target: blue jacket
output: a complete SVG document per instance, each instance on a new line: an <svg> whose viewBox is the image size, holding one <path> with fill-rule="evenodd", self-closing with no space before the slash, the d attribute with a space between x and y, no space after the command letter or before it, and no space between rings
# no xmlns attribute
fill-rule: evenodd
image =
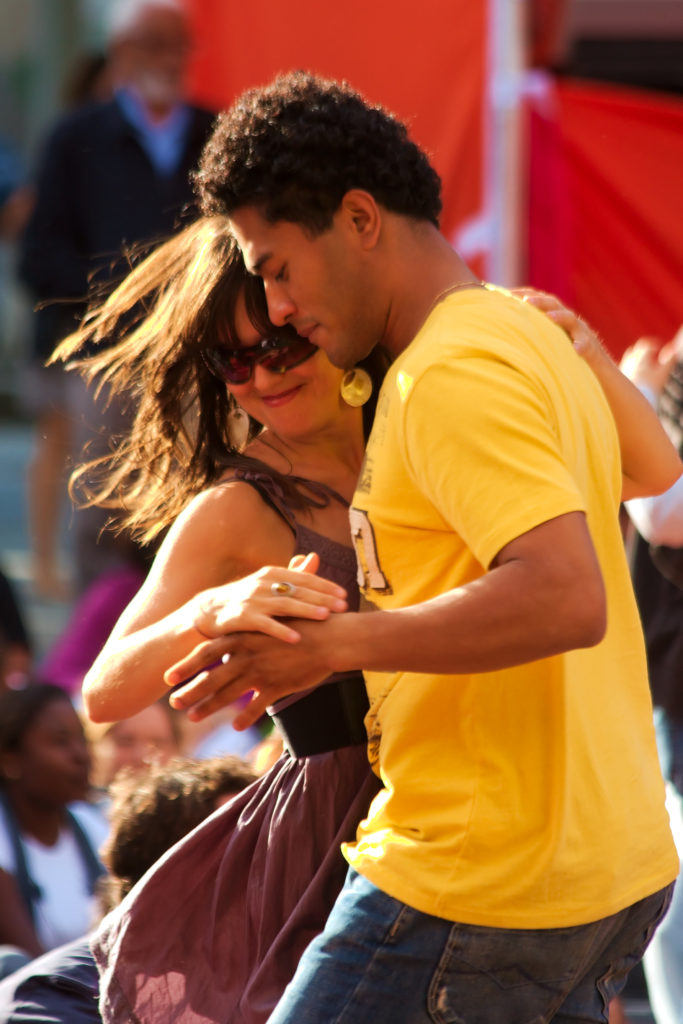
<svg viewBox="0 0 683 1024"><path fill-rule="evenodd" d="M88 937L83 937L48 952L30 962L0 982L0 1024L102 1024L98 1009L99 977L95 961L90 949Z"/></svg>
<svg viewBox="0 0 683 1024"><path fill-rule="evenodd" d="M161 241L196 215L190 178L212 126L214 114L193 106L182 159L176 171L167 177L157 173L115 99L104 103L90 104L62 118L46 140L36 183L37 201L20 245L19 276L36 302L53 299L78 301L65 304L50 304L36 316L35 354L42 360L49 355L57 341L76 326L90 282L103 284L121 279L129 268L121 252L136 243Z"/></svg>

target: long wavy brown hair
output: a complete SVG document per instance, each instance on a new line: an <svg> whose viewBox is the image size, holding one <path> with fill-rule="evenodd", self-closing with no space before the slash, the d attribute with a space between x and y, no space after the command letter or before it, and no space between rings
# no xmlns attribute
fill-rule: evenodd
<svg viewBox="0 0 683 1024"><path fill-rule="evenodd" d="M243 454L231 431L231 415L238 407L226 386L209 371L201 352L216 343L236 348L240 343L235 328L235 308L240 293L244 292L249 319L264 336L291 335L292 327L275 327L268 318L262 282L246 272L240 252L223 217L203 217L166 242L135 267L111 295L88 312L78 330L62 341L49 361L62 361L81 372L93 387L131 402L135 412L131 431L116 442L110 455L79 465L71 476L70 489L73 499L83 505L98 505L116 510L116 525L147 545L171 524L192 496L219 480L231 467L264 470L278 478L293 508L306 508L316 503L288 477ZM374 398L386 366L386 356L379 351L365 364L376 382ZM249 421L249 438L256 436L262 425ZM363 410L368 425L375 410L370 404Z"/></svg>

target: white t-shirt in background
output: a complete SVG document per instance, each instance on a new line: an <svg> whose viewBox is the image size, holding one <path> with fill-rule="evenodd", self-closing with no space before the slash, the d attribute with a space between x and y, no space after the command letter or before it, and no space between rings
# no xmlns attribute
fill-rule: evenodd
<svg viewBox="0 0 683 1024"><path fill-rule="evenodd" d="M54 846L46 846L32 837L21 835L29 875L40 890L41 896L34 904L35 925L37 934L44 948L48 950L85 934L95 923L95 901L88 887L88 872L78 842L70 829L65 827ZM108 834L108 825L101 812L96 808L84 803L76 803L69 807L88 839L96 854ZM4 811L0 806L0 867L11 874L15 874L15 857Z"/></svg>

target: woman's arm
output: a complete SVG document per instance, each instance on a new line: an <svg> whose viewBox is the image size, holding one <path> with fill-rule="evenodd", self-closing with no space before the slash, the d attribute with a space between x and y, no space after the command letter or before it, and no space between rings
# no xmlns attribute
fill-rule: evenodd
<svg viewBox="0 0 683 1024"><path fill-rule="evenodd" d="M115 721L133 714L167 693L162 674L180 652L187 653L204 639L194 624L196 594L247 575L267 562L286 564L291 555L293 540L291 531L278 515L262 501L255 490L248 485L229 483L199 494L178 518L163 542L143 586L121 616L104 647L86 675L83 686L83 697L87 713L95 721Z"/></svg>
<svg viewBox="0 0 683 1024"><path fill-rule="evenodd" d="M527 289L519 289L515 293L544 312L569 335L577 351L589 365L600 382L610 407L617 429L620 443L623 481L622 500L661 493L671 487L681 474L683 466L677 452L660 423L656 413L647 400L623 373L612 359L593 330L573 312L569 310L554 296Z"/></svg>
<svg viewBox="0 0 683 1024"><path fill-rule="evenodd" d="M274 510L264 503L255 490L245 483L226 483L196 497L170 530L141 589L121 616L104 647L84 679L83 694L86 711L93 721L114 721L132 715L168 692L162 676L170 665L210 639L229 632L257 630L281 640L295 642L299 635L279 619L283 617L325 618L332 611L346 610L343 588L313 574L318 565L314 555L296 569L284 568L292 557L294 541L291 529ZM272 591L272 584L289 581L296 590L283 594Z"/></svg>

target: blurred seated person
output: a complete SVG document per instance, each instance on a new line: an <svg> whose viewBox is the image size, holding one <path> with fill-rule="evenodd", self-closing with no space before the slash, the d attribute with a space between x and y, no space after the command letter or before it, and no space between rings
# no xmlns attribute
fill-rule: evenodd
<svg viewBox="0 0 683 1024"><path fill-rule="evenodd" d="M0 570L0 688L20 688L28 682L32 669L33 663L32 647L17 596L8 578Z"/></svg>
<svg viewBox="0 0 683 1024"><path fill-rule="evenodd" d="M225 757L200 762L189 759L177 758L165 764L154 764L143 774L128 770L120 773L112 787L111 832L101 853L109 874L101 880L99 895L101 912L105 913L117 905L159 857L234 794L246 787L256 776L239 758ZM96 1024L101 1020L98 1009L99 975L86 935L40 957L7 977L0 985L0 1021L5 1024Z"/></svg>
<svg viewBox="0 0 683 1024"><path fill-rule="evenodd" d="M23 228L29 216L33 202L33 192L24 180L24 173L21 161L16 151L6 138L0 136L0 241L12 242Z"/></svg>
<svg viewBox="0 0 683 1024"><path fill-rule="evenodd" d="M161 699L132 716L113 723L94 723L86 719L85 728L92 759L91 783L98 794L108 804L110 787L123 768L137 773L148 770L152 765L164 765L172 758L182 753L181 715L171 708L166 699Z"/></svg>
<svg viewBox="0 0 683 1024"><path fill-rule="evenodd" d="M220 709L202 721L194 722L184 715L180 716L183 739L183 747L188 756L204 759L230 754L241 757L253 764L256 751L270 729L271 719L267 718L260 723L239 731L233 728L233 720L246 701L237 701Z"/></svg>
<svg viewBox="0 0 683 1024"><path fill-rule="evenodd" d="M633 581L645 635L649 676L654 708L655 729L662 771L667 783L667 806L676 847L683 863L683 478L679 478L668 491L656 497L634 499L626 503L628 514L637 531L631 543L631 558ZM621 368L649 399L679 452L683 452L683 327L671 342L660 347L654 339L642 338L623 355ZM683 888L679 880L668 912L645 953L643 964L651 1006L657 1024L683 1024Z"/></svg>
<svg viewBox="0 0 683 1024"><path fill-rule="evenodd" d="M185 75L191 48L190 27L183 0L117 0L109 5L107 68L113 95L100 102L83 104L61 117L45 141L36 176L36 203L22 237L18 271L35 307L29 389L36 426L34 455L28 473L29 513L35 587L43 596L61 598L66 590L57 563L57 531L64 494L65 465L68 453L79 461L87 444L92 458L108 453L120 435L125 433L134 410L121 401L109 401L106 389L98 395L73 374L68 379L60 365L43 366L59 340L74 330L85 309L89 289L106 291L129 270L124 251L151 246L175 232L182 221L196 217L190 174L196 165L213 121L213 113L189 104L185 98ZM74 553L76 593L80 594L100 573L129 562L134 546L130 539L109 530L107 510L77 507L73 513Z"/></svg>
<svg viewBox="0 0 683 1024"><path fill-rule="evenodd" d="M90 584L76 603L62 632L48 651L39 666L40 678L63 687L75 700L79 697L84 677L100 652L120 615L144 581L147 569L146 556L142 551L136 549L132 554L131 564L116 567L104 572Z"/></svg>
<svg viewBox="0 0 683 1024"><path fill-rule="evenodd" d="M32 683L22 689L8 689L0 694L0 943L16 946L32 957L83 934L92 923L94 886L103 869L97 852L109 829L100 811L84 802L88 793L90 760L81 722L67 695L60 688L47 684Z"/></svg>
<svg viewBox="0 0 683 1024"><path fill-rule="evenodd" d="M67 76L63 96L65 108L74 109L83 104L94 102L103 102L111 99L113 85L110 65L106 53L96 50L83 52L76 57Z"/></svg>

